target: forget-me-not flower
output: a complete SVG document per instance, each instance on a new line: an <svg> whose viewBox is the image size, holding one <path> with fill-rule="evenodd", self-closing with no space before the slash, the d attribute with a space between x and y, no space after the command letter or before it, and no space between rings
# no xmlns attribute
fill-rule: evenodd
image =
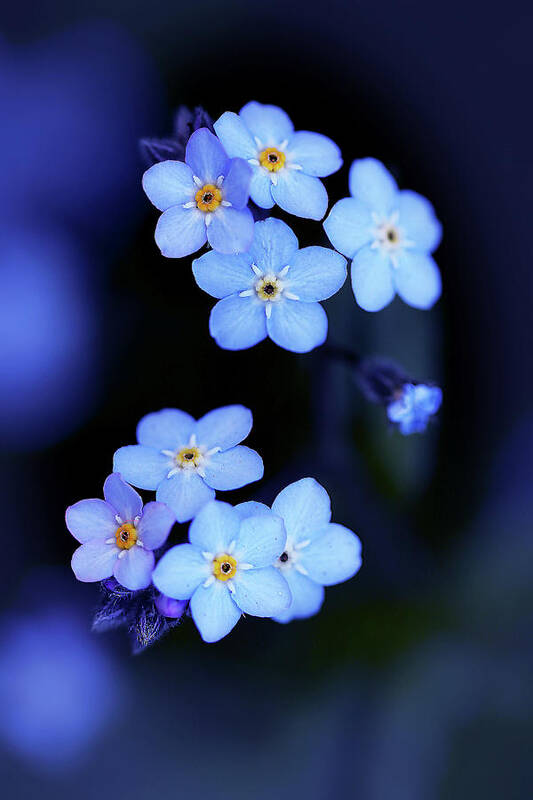
<svg viewBox="0 0 533 800"><path fill-rule="evenodd" d="M141 489L156 490L156 499L166 503L174 512L179 523L193 518L204 504L215 497L215 490L234 490L263 477L263 462L257 452L239 444L249 435L253 421L251 411L239 404L213 410L197 421L186 412L176 409L165 409L147 415L141 419L137 427L138 444L120 448L114 455L114 469L120 472L128 482Z"/></svg>
<svg viewBox="0 0 533 800"><path fill-rule="evenodd" d="M179 600L190 599L190 611L204 641L215 642L227 635L234 628L242 613L264 618L279 615L290 606L291 596L286 579L271 565L284 551L286 540L285 530L282 519L271 512L252 515L243 520L235 509L226 503L211 500L199 513L189 527L189 543L174 546L159 560L153 575L154 586L167 596Z"/></svg>
<svg viewBox="0 0 533 800"><path fill-rule="evenodd" d="M322 134L306 131L295 132L293 124L287 114L277 106L248 102L239 113L225 112L213 126L229 156L245 158L254 170L250 190L251 199L261 208L270 209L276 204L289 213L300 217L321 220L326 212L328 203L327 192L319 178L331 175L342 166L341 152L332 140Z"/></svg>
<svg viewBox="0 0 533 800"><path fill-rule="evenodd" d="M413 433L421 433L425 431L431 416L437 413L442 403L442 392L439 387L422 384L416 384L406 383L396 394L395 398L387 407L387 415L390 421L395 424L403 435L409 435Z"/></svg>
<svg viewBox="0 0 533 800"><path fill-rule="evenodd" d="M206 128L200 128L191 135L186 147L185 162L169 160L156 163L145 172L143 178L143 187L151 202L163 213L156 226L155 239L163 255L172 258L187 256L201 248L207 240L213 249L227 254L244 252L249 248L253 235L253 216L247 207L252 169L242 158L229 159L218 138Z"/></svg>
<svg viewBox="0 0 533 800"><path fill-rule="evenodd" d="M351 271L352 286L357 303L366 311L379 311L391 302L396 293L409 305L422 309L430 308L441 295L441 280L438 268L431 255L440 242L442 230L431 203L419 194L407 190L399 191L395 180L382 163L371 157L354 161L350 169L349 186L352 197L342 199L335 204L324 223L324 228L333 246L342 253L353 260Z"/></svg>
<svg viewBox="0 0 533 800"><path fill-rule="evenodd" d="M143 589L149 586L155 561L153 551L163 545L175 521L174 513L162 502L150 502L143 508L142 499L136 491L124 481L118 473L112 473L104 483L104 499L89 499L80 501L66 510L66 522L68 530L82 544L72 556L72 568L78 580L85 582L101 581L113 575L121 585L132 591Z"/></svg>
<svg viewBox="0 0 533 800"><path fill-rule="evenodd" d="M341 289L346 277L346 260L331 249L315 246L298 249L298 240L290 228L280 220L270 218L255 223L253 241L249 252L236 256L223 256L214 252L207 253L193 262L193 273L199 286L213 296L221 299L214 307L210 316L210 333L222 348L236 350L251 347L269 336L277 345L294 352L307 352L326 341L328 322L326 313L318 301L326 299Z"/></svg>
<svg viewBox="0 0 533 800"><path fill-rule="evenodd" d="M272 511L283 519L287 536L284 550L273 563L287 581L292 595L292 602L290 607L273 616L278 622L288 622L295 618L304 618L317 614L324 600L324 586L330 586L347 580L357 573L361 565L361 542L353 532L342 525L330 522L331 516L330 499L325 489L313 478L304 478L289 485L279 493L272 505ZM250 515L271 514L268 506L255 502L246 502L235 507L244 520Z"/></svg>

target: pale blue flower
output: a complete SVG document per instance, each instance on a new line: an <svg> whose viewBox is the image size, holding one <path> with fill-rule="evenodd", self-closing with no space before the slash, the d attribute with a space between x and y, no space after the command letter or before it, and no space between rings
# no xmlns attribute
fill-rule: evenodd
<svg viewBox="0 0 533 800"><path fill-rule="evenodd" d="M413 433L421 433L425 431L431 417L436 414L442 404L442 392L439 387L422 384L414 384L406 383L398 393L394 400L387 406L387 415L390 421L394 423L403 435L409 435Z"/></svg>

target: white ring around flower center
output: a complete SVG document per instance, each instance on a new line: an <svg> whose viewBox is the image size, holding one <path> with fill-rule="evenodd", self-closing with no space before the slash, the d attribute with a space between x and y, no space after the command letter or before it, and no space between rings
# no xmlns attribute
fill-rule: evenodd
<svg viewBox="0 0 533 800"><path fill-rule="evenodd" d="M169 458L169 471L166 478L170 478L177 473L182 472L189 475L194 472L198 473L200 477L205 478L205 469L211 457L222 450L219 446L208 449L207 445L198 445L196 435L192 434L188 443L181 446L175 450L162 450L161 453Z"/></svg>

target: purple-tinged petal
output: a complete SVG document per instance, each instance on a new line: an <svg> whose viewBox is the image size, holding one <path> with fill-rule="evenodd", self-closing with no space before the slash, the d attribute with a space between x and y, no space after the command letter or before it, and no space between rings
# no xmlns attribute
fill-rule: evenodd
<svg viewBox="0 0 533 800"><path fill-rule="evenodd" d="M141 445L129 445L121 448L114 454L113 465L114 471L120 473L124 479L136 487L147 490L155 491L160 483L165 479L172 466L169 457L152 448Z"/></svg>
<svg viewBox="0 0 533 800"><path fill-rule="evenodd" d="M145 506L137 528L138 535L145 548L149 550L154 550L162 546L166 540L176 520L173 512L166 504L159 502L149 502Z"/></svg>
<svg viewBox="0 0 533 800"><path fill-rule="evenodd" d="M190 437L195 425L195 420L189 413L176 409L162 409L161 411L150 413L144 416L137 425L136 433L139 444L159 450L176 450L183 445L188 444Z"/></svg>
<svg viewBox="0 0 533 800"><path fill-rule="evenodd" d="M216 580L209 587L199 586L191 597L190 608L193 619L204 641L210 643L218 641L229 633L240 619L241 612L232 599L229 591L223 582Z"/></svg>
<svg viewBox="0 0 533 800"><path fill-rule="evenodd" d="M231 207L221 207L212 213L211 221L207 229L207 236L209 243L216 251L226 254L238 254L248 251L252 242L254 231L254 222L252 212L247 208L238 209Z"/></svg>
<svg viewBox="0 0 533 800"><path fill-rule="evenodd" d="M264 473L263 461L257 452L245 446L239 445L223 452L212 455L205 466L205 482L214 489L225 491L236 489L261 479Z"/></svg>
<svg viewBox="0 0 533 800"><path fill-rule="evenodd" d="M205 244L207 237L204 214L196 208L184 208L180 205L169 208L160 217L156 226L155 240L163 256L171 258L179 258L187 256L197 251Z"/></svg>
<svg viewBox="0 0 533 800"><path fill-rule="evenodd" d="M229 159L219 139L206 128L200 128L191 135L186 147L185 161L193 171L194 176L198 177L204 184L215 184L218 177L227 174L229 166Z"/></svg>
<svg viewBox="0 0 533 800"><path fill-rule="evenodd" d="M249 164L241 158L235 158L231 160L229 171L223 183L223 192L224 200L231 202L232 206L237 209L242 209L247 205L250 191L250 185L253 172Z"/></svg>
<svg viewBox="0 0 533 800"><path fill-rule="evenodd" d="M155 164L144 173L142 181L143 189L154 206L163 212L172 206L183 204L192 201L196 190L191 168L182 162L176 161L164 161Z"/></svg>
<svg viewBox="0 0 533 800"><path fill-rule="evenodd" d="M164 554L153 571L152 580L157 589L169 597L178 600L186 600L190 598L198 586L206 580L212 572L208 561L203 557L199 548L188 543L184 543L173 547Z"/></svg>
<svg viewBox="0 0 533 800"><path fill-rule="evenodd" d="M118 526L115 518L116 512L108 503L100 499L85 499L67 508L66 515L66 524L69 531L79 542L84 543L94 539L108 538L114 534Z"/></svg>
<svg viewBox="0 0 533 800"><path fill-rule="evenodd" d="M156 607L160 614L168 618L177 619L182 617L187 607L187 600L177 600L169 597L163 594L161 594L156 597L155 602Z"/></svg>
<svg viewBox="0 0 533 800"><path fill-rule="evenodd" d="M126 588L135 591L146 588L151 584L152 574L155 561L153 552L136 545L127 550L123 550L115 563L113 573L118 582Z"/></svg>
<svg viewBox="0 0 533 800"><path fill-rule="evenodd" d="M195 433L199 444L208 448L218 447L223 451L233 447L245 439L249 434L252 428L253 422L252 412L247 408L241 405L229 405L210 411L196 422Z"/></svg>
<svg viewBox="0 0 533 800"><path fill-rule="evenodd" d="M100 581L110 577L113 573L114 565L120 551L118 547L114 544L106 544L105 539L91 539L80 546L73 554L71 564L74 573L79 581L86 582L91 582Z"/></svg>
<svg viewBox="0 0 533 800"><path fill-rule="evenodd" d="M178 522L185 522L193 518L205 504L214 498L215 493L198 474L190 470L183 470L164 480L159 485L156 495L156 500L167 504L175 514Z"/></svg>
<svg viewBox="0 0 533 800"><path fill-rule="evenodd" d="M104 484L104 495L105 499L115 510L123 522L132 522L136 517L141 515L143 507L143 503L141 498L135 490L125 482L119 473L114 472L106 480Z"/></svg>

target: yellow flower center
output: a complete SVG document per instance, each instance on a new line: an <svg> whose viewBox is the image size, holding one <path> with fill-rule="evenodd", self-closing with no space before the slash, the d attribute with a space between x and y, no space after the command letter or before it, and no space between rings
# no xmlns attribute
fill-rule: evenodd
<svg viewBox="0 0 533 800"><path fill-rule="evenodd" d="M201 451L198 447L189 445L180 449L176 454L175 459L177 466L187 469L196 468L202 463L203 455Z"/></svg>
<svg viewBox="0 0 533 800"><path fill-rule="evenodd" d="M197 206L201 211L208 212L213 212L219 207L222 202L222 193L220 189L213 184L206 184L196 192L195 198Z"/></svg>
<svg viewBox="0 0 533 800"><path fill-rule="evenodd" d="M137 542L138 536L136 528L131 523L126 523L118 527L115 533L116 544L120 549L127 550L134 546Z"/></svg>
<svg viewBox="0 0 533 800"><path fill-rule="evenodd" d="M274 147L270 147L263 150L259 155L259 161L261 166L272 172L276 172L283 168L285 164L286 158L285 154L281 151Z"/></svg>
<svg viewBox="0 0 533 800"><path fill-rule="evenodd" d="M268 275L261 278L255 285L255 290L259 298L264 301L274 301L279 299L283 287L275 276L268 276Z"/></svg>
<svg viewBox="0 0 533 800"><path fill-rule="evenodd" d="M237 568L237 562L235 558L227 554L222 554L213 559L213 574L218 580L226 581L235 576Z"/></svg>

